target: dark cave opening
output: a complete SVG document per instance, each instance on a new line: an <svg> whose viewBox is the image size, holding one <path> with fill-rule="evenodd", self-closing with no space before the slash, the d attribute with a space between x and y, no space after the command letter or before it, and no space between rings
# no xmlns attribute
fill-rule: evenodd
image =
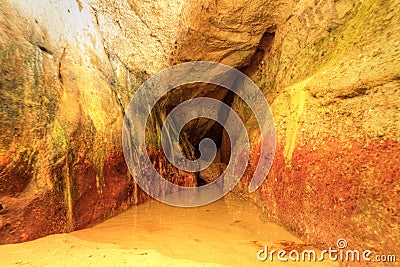
<svg viewBox="0 0 400 267"><path fill-rule="evenodd" d="M215 174L224 170L230 159L231 153L231 147L229 137L223 126L228 118L228 114L219 111L218 116L218 122L203 117L197 118L187 123L182 129L179 134L176 128L175 130L179 135L179 146L181 151L187 159L195 160L200 158L199 143L206 138L211 139L217 147L217 154L214 160L210 166L211 170L201 173L202 172L195 173L197 186L201 186L206 184L215 179ZM173 89L158 101L157 105L153 107L151 114L151 118L148 123L148 133L153 136L151 140L156 140L161 137L161 131L165 118L179 105L188 100L200 97L206 97L215 99L225 103L228 107L232 107L236 94L230 90L217 85L202 83L196 83L186 84ZM248 76L253 79L257 76L264 66L264 62L271 50L275 39L275 27L272 26L266 29L257 46L251 59L239 70ZM203 179L201 174L214 177L213 179ZM238 81L234 81L233 87ZM155 141L159 146L160 142Z"/></svg>
<svg viewBox="0 0 400 267"><path fill-rule="evenodd" d="M161 130L165 120L172 111L185 101L199 97L204 97L216 99L231 107L234 99L235 94L227 89L213 84L197 83L193 83L178 87L172 90L159 100L152 110L149 120L147 121L146 136L146 141L148 152L156 147L161 148ZM195 160L200 158L199 144L203 139L208 138L212 140L216 146L218 150L217 154L212 164L217 164L221 163L221 158L227 159L228 164L230 156L230 145L229 138L226 138L223 145L223 138L227 135L222 125L226 122L228 114L222 114L221 111L218 115L218 122L204 117L197 118L186 123L179 133L179 145L181 151L186 158L190 160ZM178 170L170 164L164 155L156 154L163 158L160 160L168 164L161 164L162 168L175 169L178 174ZM202 179L199 172L194 174L196 178L196 182L197 186L201 186L207 184L206 180ZM160 166L154 162L155 167L160 174L166 171L159 168ZM223 157L220 156L222 144L224 153ZM172 131L178 133L177 128ZM166 149L169 154L168 147L166 147Z"/></svg>
<svg viewBox="0 0 400 267"><path fill-rule="evenodd" d="M217 154L212 164L225 166L229 163L231 151L231 146L229 138L223 126L227 119L228 115L221 112L218 119L221 123L204 118L198 118L188 123L179 134L179 144L184 154L187 158L192 160L199 159L200 155L199 144L203 139L208 138L214 142L217 148ZM235 98L235 93L225 88L211 84L195 83L176 88L167 94L158 104L155 108L153 113L156 123L162 124L165 117L177 106L184 101L198 97L207 97L216 99L221 101L231 108ZM265 32L261 38L252 58L245 67L239 68L242 72L250 77L254 77L263 67L265 63L264 60L270 52L275 39L275 27L271 25ZM201 172L196 173L197 186L203 186L211 181L202 178ZM220 171L226 167L215 168Z"/></svg>
<svg viewBox="0 0 400 267"><path fill-rule="evenodd" d="M264 58L270 53L275 40L275 33L276 27L274 26L270 26L265 32L260 40L256 50L248 65L240 69L240 70L248 76L251 77L257 73L260 69L261 68L263 68L266 63L264 62Z"/></svg>
<svg viewBox="0 0 400 267"><path fill-rule="evenodd" d="M217 148L217 154L212 164L221 164L219 163L227 164L229 163L230 153L231 153L230 142L229 138L224 138L227 134L223 126L227 119L226 117L220 117L219 120L222 123L216 122L211 122L213 123L209 130L201 136L195 135L191 132L184 128L182 132L187 134L188 140L194 149L194 153L195 159L198 159L200 156L199 144L202 139L208 138L212 140L215 144ZM235 94L231 91L221 87L221 90L225 90L226 94L222 101L223 102L231 108L234 98ZM201 177L200 172L196 173L197 186L202 186L210 183ZM206 119L210 122L211 120Z"/></svg>

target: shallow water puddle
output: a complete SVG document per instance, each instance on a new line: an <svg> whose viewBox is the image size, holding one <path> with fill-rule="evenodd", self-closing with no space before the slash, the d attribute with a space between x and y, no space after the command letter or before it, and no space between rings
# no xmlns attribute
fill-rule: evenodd
<svg viewBox="0 0 400 267"><path fill-rule="evenodd" d="M217 266L221 265L242 266L339 266L328 261L314 263L306 262L281 262L275 257L274 262L269 260L262 262L257 259L257 252L268 244L269 249L289 251L296 248L300 253L304 249L313 249L282 228L273 223L264 222L260 217L260 210L253 205L230 194L223 199L203 207L191 208L181 208L169 206L156 201L150 201L131 209L92 228L79 231L68 234L55 235L22 244L0 246L0 263L15 265L66 265L76 264L87 266L105 265L146 266Z"/></svg>

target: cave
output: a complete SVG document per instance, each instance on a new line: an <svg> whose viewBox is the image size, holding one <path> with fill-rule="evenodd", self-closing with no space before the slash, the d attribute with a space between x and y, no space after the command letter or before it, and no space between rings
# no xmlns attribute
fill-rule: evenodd
<svg viewBox="0 0 400 267"><path fill-rule="evenodd" d="M237 0L188 0L166 1L123 0L107 1L94 0L24 1L4 0L0 4L0 266L90 265L97 266L289 266L397 266L400 259L400 135L400 1L344 0L313 1L307 0Z"/></svg>

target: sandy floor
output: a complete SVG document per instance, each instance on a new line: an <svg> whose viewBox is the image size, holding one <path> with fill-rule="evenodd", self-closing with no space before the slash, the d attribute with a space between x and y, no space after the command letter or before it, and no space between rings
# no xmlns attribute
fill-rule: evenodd
<svg viewBox="0 0 400 267"><path fill-rule="evenodd" d="M255 207L244 201L232 196L228 196L224 199L209 205L197 208L178 208L165 205L156 201L151 201L133 208L126 212L92 228L71 233L50 236L30 242L19 244L0 246L0 266L69 266L73 265L88 266L241 266L339 266L328 261L313 263L301 263L272 261L260 262L257 258L257 252L266 245L277 250L293 247L310 249L293 235L275 224L263 222L259 217L260 211Z"/></svg>

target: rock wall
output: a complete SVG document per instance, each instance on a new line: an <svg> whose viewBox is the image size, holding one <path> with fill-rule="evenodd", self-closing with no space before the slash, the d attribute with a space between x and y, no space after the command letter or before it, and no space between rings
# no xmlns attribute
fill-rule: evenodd
<svg viewBox="0 0 400 267"><path fill-rule="evenodd" d="M268 218L281 223L299 234L309 242L324 248L334 245L339 238L345 238L353 249L370 249L375 252L399 255L400 251L397 245L400 240L398 228L400 221L399 153L400 61L400 3L396 1L313 1L301 0L294 5L289 17L276 28L273 44L266 47L263 59L250 74L264 92L271 104L277 130L277 150L275 160L268 178L255 194L248 195L247 188L257 157L257 142L253 142L253 156L246 177L237 188L238 193L252 199L263 208ZM250 127L255 120L243 111L243 103L237 98L233 105L246 119Z"/></svg>
<svg viewBox="0 0 400 267"><path fill-rule="evenodd" d="M123 112L135 90L148 76L168 65L168 58L178 27L174 27L181 19L182 4L177 0L166 3L156 3L149 1L38 1L1 1L0 8L0 95L1 100L0 131L0 244L25 241L51 234L79 229L93 224L148 198L137 187L129 174L123 158L121 143ZM189 175L177 177L168 167L166 173L171 176L171 180L184 185L195 185L195 179ZM155 158L159 153L156 148L149 152Z"/></svg>

